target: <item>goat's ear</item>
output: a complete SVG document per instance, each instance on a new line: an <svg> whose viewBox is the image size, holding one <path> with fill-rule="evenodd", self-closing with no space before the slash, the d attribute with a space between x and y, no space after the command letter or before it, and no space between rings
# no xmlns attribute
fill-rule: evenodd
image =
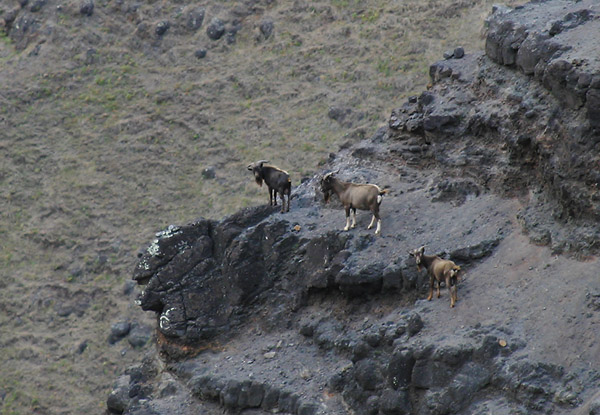
<svg viewBox="0 0 600 415"><path fill-rule="evenodd" d="M248 165L247 168L249 170L253 170L254 164L252 163Z"/></svg>
<svg viewBox="0 0 600 415"><path fill-rule="evenodd" d="M408 252L410 256L414 256L415 255L414 251L410 250L406 251Z"/></svg>

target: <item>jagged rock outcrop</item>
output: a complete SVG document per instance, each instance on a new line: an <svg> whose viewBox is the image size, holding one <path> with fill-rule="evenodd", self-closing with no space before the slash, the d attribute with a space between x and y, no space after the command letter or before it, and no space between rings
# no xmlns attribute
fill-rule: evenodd
<svg viewBox="0 0 600 415"><path fill-rule="evenodd" d="M368 414L567 413L592 398L598 373L589 366L590 359L596 361L593 320L600 308L595 306L598 288L584 288L598 283L594 263L581 264L565 257L560 265L549 259L561 252L596 253L598 208L596 175L587 163L596 163L597 127L593 118L594 81L582 82L585 73L600 73L592 59L574 69L557 63L567 55L568 34L587 24L597 25L595 5L590 2L550 1L533 3L514 9L496 8L489 20L487 55L454 53L431 66L432 88L393 111L388 126L369 139L343 149L325 166L356 182L373 182L391 190L382 203L382 237L365 230L368 219L359 215L357 229L342 233L343 209L323 204L318 175L296 187L291 212L280 215L275 207L263 206L247 209L220 221L201 220L163 230L141 255L133 278L145 286L138 304L157 315L158 346L165 364L148 359L139 367L129 369L117 382L107 404L112 413L190 413L222 407L232 412L250 410L257 414L275 411L300 415L357 413ZM457 307L450 311L446 301L423 302L426 274L418 272L406 252L426 243L429 251L457 261L467 273L459 287ZM533 242L553 248L550 253L520 236L523 228ZM532 296L530 287L545 288L545 295Z"/></svg>
<svg viewBox="0 0 600 415"><path fill-rule="evenodd" d="M600 138L597 95L600 77L600 62L597 58L598 46L593 42L586 42L587 33L596 31L600 23L598 5L590 1L544 1L544 16L540 15L540 3L533 2L514 9L497 7L487 21L486 54L467 54L463 59L449 59L432 64L430 70L433 87L394 110L389 122L393 137L406 143L402 149L409 162L423 163L422 155L456 175L466 175L484 188L506 195L518 195L531 199L519 217L536 242L552 246L555 252L574 251L593 251L599 236L596 224L600 217L598 164L598 145ZM555 226L556 221L578 227L575 232ZM424 138L415 139L415 134Z"/></svg>

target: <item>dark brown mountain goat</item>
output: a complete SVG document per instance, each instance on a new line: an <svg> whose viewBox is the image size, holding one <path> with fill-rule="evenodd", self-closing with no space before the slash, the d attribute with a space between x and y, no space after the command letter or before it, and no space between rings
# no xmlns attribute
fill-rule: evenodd
<svg viewBox="0 0 600 415"><path fill-rule="evenodd" d="M268 161L264 160L262 160L249 164L247 168L253 172L255 180L258 185L262 186L263 180L266 184L269 191L269 202L271 206L277 206L277 193L279 193L282 200L281 214L287 211L289 212L290 207L291 185L291 181L288 173L278 167L271 165L267 165ZM287 209L285 209L285 194L287 194Z"/></svg>
<svg viewBox="0 0 600 415"><path fill-rule="evenodd" d="M373 213L373 217L367 229L372 229L376 219L377 221L376 235L381 233L381 220L379 214L379 207L382 200L382 196L389 192L386 190L381 190L378 186L371 184L358 184L342 181L334 177L334 173L327 173L321 180L321 190L324 194L325 202L329 200L331 193L337 194L346 211L346 225L344 231L355 227L356 223L356 209L365 210L369 210ZM350 226L350 213L351 209L353 214L352 219L352 223Z"/></svg>
<svg viewBox="0 0 600 415"><path fill-rule="evenodd" d="M426 268L430 277L430 290L427 300L431 301L433 294L434 280L437 280L437 297L440 298L440 283L444 281L450 293L450 306L454 307L457 300L457 286L459 274L461 272L461 268L452 261L442 259L437 256L424 255L425 246L421 246L421 247L409 252L410 255L415 257L416 264L419 271L420 271L422 266Z"/></svg>

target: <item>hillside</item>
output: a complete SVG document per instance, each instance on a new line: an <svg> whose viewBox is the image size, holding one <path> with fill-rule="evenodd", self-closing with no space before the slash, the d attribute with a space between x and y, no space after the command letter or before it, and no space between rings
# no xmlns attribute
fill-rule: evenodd
<svg viewBox="0 0 600 415"><path fill-rule="evenodd" d="M594 391L561 378L567 372L593 382L594 376L581 362L597 368L594 329L598 292L595 265L597 203L593 192L595 131L588 126L596 114L568 94L561 101L574 104L563 111L545 87L531 87L531 95L500 93L503 102L530 102L538 125L527 125L514 142L512 176L467 139L454 154L438 137L461 134L441 122L438 131L409 135L399 107L410 96L420 94L433 79L439 95L460 72L439 83L429 66L447 51L463 45L469 57L483 48L483 21L493 8L490 1L411 1L396 4L380 1L266 1L180 3L174 0L146 2L38 0L0 3L0 73L1 219L0 380L1 414L103 412L114 381L130 365L117 390L137 389L137 398L151 398L151 404L140 408L135 399L128 411L186 411L222 412L220 391L209 400L200 400L202 384L183 386L187 378L199 380L192 363L167 368L156 358L154 338L155 319L133 303L139 293L130 280L136 261L156 232L172 224L184 224L201 217L216 221L245 207L264 205L267 192L255 185L245 168L250 161L267 158L291 172L295 189L303 178L312 179L299 189L293 212L282 220L263 208L256 209L259 221L272 222L276 236L289 224L300 224L303 242L319 236L319 226L335 235L333 245L363 252L349 266L349 279L369 255L388 266L390 260L373 254L381 250L395 258L391 278L409 277L398 309L398 280L392 280L391 296L377 294L379 277L366 300L339 296L336 284L299 302L305 309L294 315L285 307L258 327L241 324L220 354L201 354L202 363L223 366L223 373L209 373L209 381L238 380L236 371L295 345L301 352L286 354L290 362L313 358L315 353L342 355L322 363L324 371L311 367L277 378L287 363L272 359L260 377L292 382L306 381L307 393L317 393L354 351L334 346L332 330L354 333L393 319L400 328L413 307L424 323L423 334L434 334L437 324L474 339L465 350L482 350L479 341L489 336L509 340L512 352L549 378L543 407L556 395L562 412L583 405ZM344 237L337 229L343 225L343 212L318 205L317 173L339 167L347 179L375 181L395 190L382 206L400 218L384 220L384 238L374 240L363 231ZM444 296L430 305L421 302L423 284L403 252L426 242L434 253L492 240L499 244L480 265L474 258L459 293L464 321L448 317ZM592 13L566 18L560 8L573 2L555 2L553 35L574 36L581 21L597 24L593 2L580 2L577 10L590 9ZM510 114L501 114L473 124L483 136L502 147ZM564 159L572 144L552 156L553 140L568 136L587 146L591 159ZM568 58L577 68L593 66L594 48ZM490 65L508 85L529 85L536 75L515 78ZM360 364L377 372L392 349L373 347L382 360ZM330 329L309 320L331 308ZM525 136L551 151L523 151ZM503 381L521 391L509 377L496 377L493 392L501 394ZM526 169L528 158L548 161L543 169ZM520 409L520 402L493 401L498 408ZM442 225L451 218L458 224L448 239ZM496 363L484 359L479 368L493 374ZM452 183L466 173L476 186ZM258 346L243 356L232 352L248 349L247 338ZM556 329L533 335L537 328L552 326L560 315ZM242 308L241 314L256 322L261 316ZM477 218L468 226L463 221L466 210ZM429 394L432 405L444 402L441 395ZM418 331L406 350L417 351ZM498 82L479 96L497 94ZM436 102L441 121L450 115ZM374 277L381 269L375 267L360 278ZM232 382L232 399L237 399L238 384ZM306 318L299 338L298 316ZM424 229L441 231L423 239ZM557 308L549 309L546 289ZM423 111L420 101L409 115ZM447 61L459 66L470 59ZM302 294L307 284L288 295ZM526 394L539 387L533 380ZM415 219L425 211L426 223ZM491 160L492 174L483 168ZM272 310L259 301L263 313ZM342 404L334 393L333 405ZM527 294L538 291L532 302Z"/></svg>
<svg viewBox="0 0 600 415"><path fill-rule="evenodd" d="M322 170L296 188L292 212L283 214L267 206L244 209L220 221L201 219L158 232L141 256L132 277L144 288L138 300L142 309L155 313L159 356L149 357L119 377L106 403L111 413L228 413L350 414L461 414L484 413L517 414L596 414L600 406L597 387L598 373L597 311L600 288L597 273L597 176L593 168L599 157L591 150L597 142L598 45L582 40L598 23L594 2L532 2L517 8L496 7L487 21L486 52L464 53L458 48L430 66L431 87L392 110L388 126L330 156ZM359 214L357 228L342 232L343 212L339 203L325 204L321 184L326 172L349 181L376 183L388 190L381 207L382 236L366 229L370 214ZM448 290L427 302L427 274L418 270L409 252L422 245L429 252L460 263L462 274L456 308L450 308Z"/></svg>
<svg viewBox="0 0 600 415"><path fill-rule="evenodd" d="M491 9L492 1L411 1L396 5L381 1L205 2L186 4L176 1L7 1L0 2L0 147L0 198L1 330L0 394L3 413L96 413L103 409L114 378L154 346L148 344L140 349L123 340L112 345L108 341L112 326L119 322L132 323L147 335L154 322L133 304L136 293L128 282L138 254L153 233L171 223L184 223L196 217L220 218L242 207L263 204L266 195L249 178L244 166L258 158L268 158L292 172L294 185L310 174L345 142L356 142L386 123L390 112L403 98L422 90L428 82L427 66L449 48L461 45L468 51L483 49L482 22ZM222 21L225 33L215 41L207 33L216 17Z"/></svg>

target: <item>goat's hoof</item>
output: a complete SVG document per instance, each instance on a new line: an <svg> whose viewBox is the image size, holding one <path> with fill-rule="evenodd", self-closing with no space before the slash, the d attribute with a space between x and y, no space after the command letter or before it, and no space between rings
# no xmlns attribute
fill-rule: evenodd
<svg viewBox="0 0 600 415"><path fill-rule="evenodd" d="M368 226L367 230L368 229L369 230L373 228L373 226Z"/></svg>
<svg viewBox="0 0 600 415"><path fill-rule="evenodd" d="M348 231L349 229L350 228L346 227L341 230L343 231Z"/></svg>

